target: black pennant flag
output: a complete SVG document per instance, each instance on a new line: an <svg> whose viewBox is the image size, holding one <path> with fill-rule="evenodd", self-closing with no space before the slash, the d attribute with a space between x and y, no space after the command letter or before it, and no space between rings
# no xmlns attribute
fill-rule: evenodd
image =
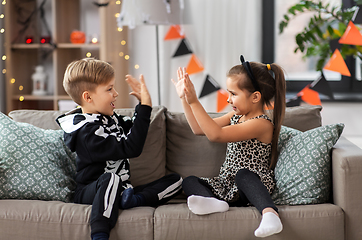
<svg viewBox="0 0 362 240"><path fill-rule="evenodd" d="M217 82L209 75L207 75L205 81L203 88L199 97L200 98L207 95L219 90L221 88Z"/></svg>
<svg viewBox="0 0 362 240"><path fill-rule="evenodd" d="M316 80L310 84L310 89L311 89L318 92L323 94L329 97L329 98L334 100L334 96L329 84L325 77L323 73L322 73L320 77Z"/></svg>
<svg viewBox="0 0 362 240"><path fill-rule="evenodd" d="M180 56L188 54L193 53L189 46L189 45L186 39L184 37L181 42L178 48L173 56L174 57Z"/></svg>
<svg viewBox="0 0 362 240"><path fill-rule="evenodd" d="M286 105L288 107L300 106L300 105L302 101L301 96L298 96L292 99L287 100Z"/></svg>

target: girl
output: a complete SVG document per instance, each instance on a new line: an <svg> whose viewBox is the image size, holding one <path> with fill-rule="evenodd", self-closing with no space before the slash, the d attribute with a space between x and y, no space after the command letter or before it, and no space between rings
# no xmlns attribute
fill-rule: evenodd
<svg viewBox="0 0 362 240"><path fill-rule="evenodd" d="M188 197L187 202L189 209L194 213L200 215L227 211L230 203L233 206L246 206L250 203L255 206L262 215L261 223L254 233L258 237L266 237L281 232L283 227L278 214L278 210L274 204L270 195L275 187L273 169L277 160L277 143L285 108L285 82L283 69L275 64L265 64L253 62L245 62L241 55L241 65L236 65L229 70L226 82L229 95L228 102L233 110L223 116L213 119L209 116L197 98L194 87L185 69L178 68L178 82L172 80L182 103L187 120L194 134L205 135L210 141L228 143L226 158L217 177L209 178L190 176L183 180L183 189ZM273 121L264 112L264 106L271 106L273 101L274 108Z"/></svg>

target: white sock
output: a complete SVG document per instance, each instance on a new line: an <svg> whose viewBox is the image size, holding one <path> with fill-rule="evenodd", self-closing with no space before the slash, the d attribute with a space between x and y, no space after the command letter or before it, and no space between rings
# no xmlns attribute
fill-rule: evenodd
<svg viewBox="0 0 362 240"><path fill-rule="evenodd" d="M283 227L280 219L275 213L271 212L267 212L262 215L262 219L258 228L258 229L255 230L254 235L257 237L265 237L270 236L274 234L276 234L282 231Z"/></svg>
<svg viewBox="0 0 362 240"><path fill-rule="evenodd" d="M192 195L187 198L187 200L188 208L195 214L200 215L211 214L209 213L223 212L228 211L229 207L228 203L224 201L211 197L207 197Z"/></svg>

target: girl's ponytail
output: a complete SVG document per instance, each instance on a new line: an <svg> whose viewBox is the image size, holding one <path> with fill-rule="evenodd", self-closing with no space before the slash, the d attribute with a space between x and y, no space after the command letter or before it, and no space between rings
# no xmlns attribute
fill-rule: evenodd
<svg viewBox="0 0 362 240"><path fill-rule="evenodd" d="M277 148L278 144L278 140L281 127L285 112L286 104L286 85L285 81L284 72L281 67L274 63L270 64L271 70L274 73L275 85L274 108L273 113L274 130L272 142L272 147L270 167L272 169L274 169L276 165L278 156Z"/></svg>

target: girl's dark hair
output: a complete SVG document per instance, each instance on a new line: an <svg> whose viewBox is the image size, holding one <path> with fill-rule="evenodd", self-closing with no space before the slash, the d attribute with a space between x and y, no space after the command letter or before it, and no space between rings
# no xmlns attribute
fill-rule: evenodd
<svg viewBox="0 0 362 240"><path fill-rule="evenodd" d="M285 94L286 96L286 85L285 81L284 72L282 68L278 65L274 63L270 64L270 71L269 72L267 64L260 63L256 62L250 62L252 73L260 88L261 96L261 100L263 104L270 108L274 108L273 113L274 133L273 131L272 148L271 155L270 168L274 168L276 164L278 156L277 147L278 139L281 127L282 122L284 118L286 103ZM245 68L241 65L236 65L229 70L227 77L233 77L238 80L238 87L241 89L245 89L252 93L255 92L255 89L251 79L249 78ZM249 81L242 81L241 75L246 77Z"/></svg>

